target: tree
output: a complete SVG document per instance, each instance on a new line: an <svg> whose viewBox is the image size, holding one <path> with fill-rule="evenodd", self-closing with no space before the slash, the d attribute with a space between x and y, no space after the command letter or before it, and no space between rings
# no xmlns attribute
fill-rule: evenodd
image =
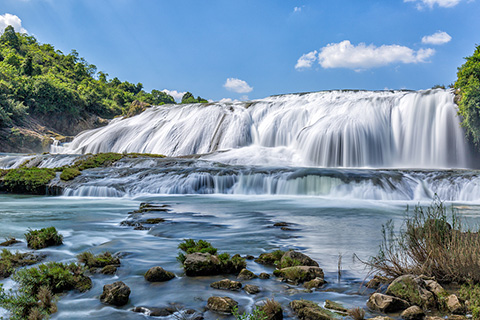
<svg viewBox="0 0 480 320"><path fill-rule="evenodd" d="M16 33L15 32L14 28L10 25L5 28L4 32L0 38L0 43L11 47L15 49L15 50L19 50L20 46L20 42Z"/></svg>
<svg viewBox="0 0 480 320"><path fill-rule="evenodd" d="M457 80L454 85L456 92L456 99L459 110L459 114L463 117L462 126L466 129L466 133L477 146L480 144L480 46L479 44L471 57L465 57L466 61L462 66L458 68L457 76Z"/></svg>
<svg viewBox="0 0 480 320"><path fill-rule="evenodd" d="M32 57L29 55L27 55L22 65L22 72L24 75L31 76L33 72Z"/></svg>

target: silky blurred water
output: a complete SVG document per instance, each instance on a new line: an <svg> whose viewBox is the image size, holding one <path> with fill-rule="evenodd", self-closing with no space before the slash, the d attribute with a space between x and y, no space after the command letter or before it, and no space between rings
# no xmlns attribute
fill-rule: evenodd
<svg viewBox="0 0 480 320"><path fill-rule="evenodd" d="M52 319L144 319L149 317L130 311L134 306L165 307L177 302L177 309L193 309L203 313L209 296L228 296L238 301L241 311L250 311L255 303L259 303L266 298L273 298L284 305L286 319L291 317L286 306L290 300L302 298L322 303L327 299L341 302L347 307L365 306L367 294L360 286L367 273L363 265L353 258L353 254L364 260L376 253L381 240L381 226L392 218L399 226L404 217L406 205L413 202L385 201L331 200L319 197L279 196L187 195L159 195L130 198L45 197L0 195L0 236L22 238L28 228L37 229L54 225L64 237L64 245L39 250L47 255L47 261L75 261L76 254L88 250L96 254L107 251L121 255L121 265L115 276L93 275L93 288L86 293L71 292L62 297L58 304L58 311ZM209 284L225 277L185 277L180 264L176 260L178 244L185 238L204 239L209 241L222 252L236 253L257 256L263 252L279 249L296 249L310 256L318 262L325 272L328 283L324 290L310 293L301 292L303 287L284 284L273 277L269 280L255 279L242 283L258 285L262 291L256 295L248 295L243 291L235 292L212 289ZM128 212L137 209L142 201L170 205L170 212L147 213L144 218L161 217L167 220L148 231L135 230L131 227L120 226L120 222L128 218ZM101 304L99 300L103 285L120 280L132 288L129 304L123 307L114 307ZM142 275L152 266L160 266L175 273L177 277L171 281L153 284L145 281ZM479 208L472 205L462 205L459 210L473 222L479 220ZM256 273L265 272L272 273L273 269L248 260L247 268ZM284 231L272 225L277 222L288 222L292 231ZM342 255L342 278L338 280L337 265L339 255ZM208 319L218 319L224 316L205 311L204 316ZM10 248L22 251L27 250L25 241ZM10 280L3 280L6 289L15 284Z"/></svg>

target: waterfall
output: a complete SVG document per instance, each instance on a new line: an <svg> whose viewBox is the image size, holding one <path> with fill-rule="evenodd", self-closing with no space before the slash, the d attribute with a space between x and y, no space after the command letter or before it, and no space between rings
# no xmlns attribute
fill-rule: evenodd
<svg viewBox="0 0 480 320"><path fill-rule="evenodd" d="M414 92L408 91L333 91L275 96L248 102L175 105L153 107L134 117L114 120L105 127L80 133L72 142L52 147L52 152L64 153L134 152L163 154L170 156L215 153L204 157L213 160L236 164L332 167L462 168L469 167L469 151L450 91L438 89Z"/></svg>

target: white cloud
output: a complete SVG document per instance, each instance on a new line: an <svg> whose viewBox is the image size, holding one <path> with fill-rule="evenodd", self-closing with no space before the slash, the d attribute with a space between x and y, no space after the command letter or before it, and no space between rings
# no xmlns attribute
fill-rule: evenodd
<svg viewBox="0 0 480 320"><path fill-rule="evenodd" d="M231 103L240 102L240 100L236 99L227 98L223 98L218 102L221 103Z"/></svg>
<svg viewBox="0 0 480 320"><path fill-rule="evenodd" d="M341 42L329 44L321 49L316 57L315 51L306 54L301 57L297 63L296 68L301 67L305 68L310 67L315 60L324 68L347 68L359 71L371 68L384 66L395 63L421 63L428 62L427 59L434 55L435 49L421 49L417 51L407 47L398 45L383 45L377 48L374 44L368 45L361 43L356 46L352 44L347 39Z"/></svg>
<svg viewBox="0 0 480 320"><path fill-rule="evenodd" d="M404 2L416 2L417 4L417 8L420 10L426 7L433 8L436 4L437 6L446 8L453 7L460 3L463 0L404 0Z"/></svg>
<svg viewBox="0 0 480 320"><path fill-rule="evenodd" d="M245 81L235 78L228 78L223 86L228 90L231 91L238 93L248 93L250 92L254 89L248 85Z"/></svg>
<svg viewBox="0 0 480 320"><path fill-rule="evenodd" d="M183 96L186 92L179 92L175 90L171 90L165 89L161 91L164 92L172 96L177 102L181 101L181 100Z"/></svg>
<svg viewBox="0 0 480 320"><path fill-rule="evenodd" d="M452 38L448 33L440 31L428 36L424 36L422 39L422 43L427 44L438 45L448 43Z"/></svg>
<svg viewBox="0 0 480 320"><path fill-rule="evenodd" d="M22 27L22 22L20 18L18 16L7 13L3 14L5 15L0 15L0 33L3 33L4 29L9 25L10 25L14 28L16 32L24 33L28 33L26 29Z"/></svg>
<svg viewBox="0 0 480 320"><path fill-rule="evenodd" d="M302 55L298 60L296 66L295 64L295 69L303 69L310 68L312 65L317 59L317 53L318 53L315 49L315 51L310 52Z"/></svg>
<svg viewBox="0 0 480 320"><path fill-rule="evenodd" d="M302 7L294 7L294 13L301 12L302 11Z"/></svg>

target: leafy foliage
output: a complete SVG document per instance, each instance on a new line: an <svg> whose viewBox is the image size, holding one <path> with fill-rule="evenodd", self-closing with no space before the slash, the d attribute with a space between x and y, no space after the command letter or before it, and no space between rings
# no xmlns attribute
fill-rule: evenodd
<svg viewBox="0 0 480 320"><path fill-rule="evenodd" d="M233 307L232 312L236 320L266 320L269 318L260 306L255 307L252 311L251 313L244 312L243 314L240 314L238 310L238 306L234 306L236 307Z"/></svg>
<svg viewBox="0 0 480 320"><path fill-rule="evenodd" d="M459 113L463 118L462 124L465 128L467 133L476 145L480 145L480 45L478 45L475 50L472 56L465 58L466 62L462 66L458 68L457 76L457 80L454 85L457 95L457 101L459 109Z"/></svg>
<svg viewBox="0 0 480 320"><path fill-rule="evenodd" d="M3 171L4 175L0 180L0 189L13 193L23 193L45 195L46 193L46 186L55 176L55 170L47 168L20 168Z"/></svg>
<svg viewBox="0 0 480 320"><path fill-rule="evenodd" d="M162 91L154 90L151 93L144 91L141 83L134 84L127 81L122 82L118 78L108 79L108 73L98 72L96 66L88 63L74 49L68 55L56 49L51 44L41 44L31 35L16 33L12 26L7 26L0 39L0 127L10 126L20 121L27 113L43 115L54 112L60 115L75 118L82 117L86 112L105 117L111 117L122 114L125 109L135 100L154 105L161 105L175 102L174 98Z"/></svg>
<svg viewBox="0 0 480 320"><path fill-rule="evenodd" d="M24 269L19 270L13 275L13 279L19 284L18 292L0 290L0 306L11 312L10 319L14 320L27 319L44 319L57 310L55 302L57 300L55 295L71 290L85 291L90 289L92 285L91 279L84 275L84 269L75 263L67 264L55 262L46 263L34 268Z"/></svg>
<svg viewBox="0 0 480 320"><path fill-rule="evenodd" d="M66 181L68 181L73 179L76 177L81 174L80 170L76 168L64 168L60 176L60 179Z"/></svg>
<svg viewBox="0 0 480 320"><path fill-rule="evenodd" d="M34 249L40 249L45 248L49 246L61 245L63 240L63 236L58 233L55 227L50 227L37 230L29 230L25 235L27 242L28 247Z"/></svg>
<svg viewBox="0 0 480 320"><path fill-rule="evenodd" d="M37 263L39 259L33 255L29 253L22 253L18 252L14 253L6 249L2 249L2 251L0 254L0 279L8 277L13 273L16 268L33 264Z"/></svg>
<svg viewBox="0 0 480 320"><path fill-rule="evenodd" d="M188 92L186 92L183 96L181 102L183 104L203 103L208 103L208 101L204 99L199 96L195 99L195 98L192 93Z"/></svg>

